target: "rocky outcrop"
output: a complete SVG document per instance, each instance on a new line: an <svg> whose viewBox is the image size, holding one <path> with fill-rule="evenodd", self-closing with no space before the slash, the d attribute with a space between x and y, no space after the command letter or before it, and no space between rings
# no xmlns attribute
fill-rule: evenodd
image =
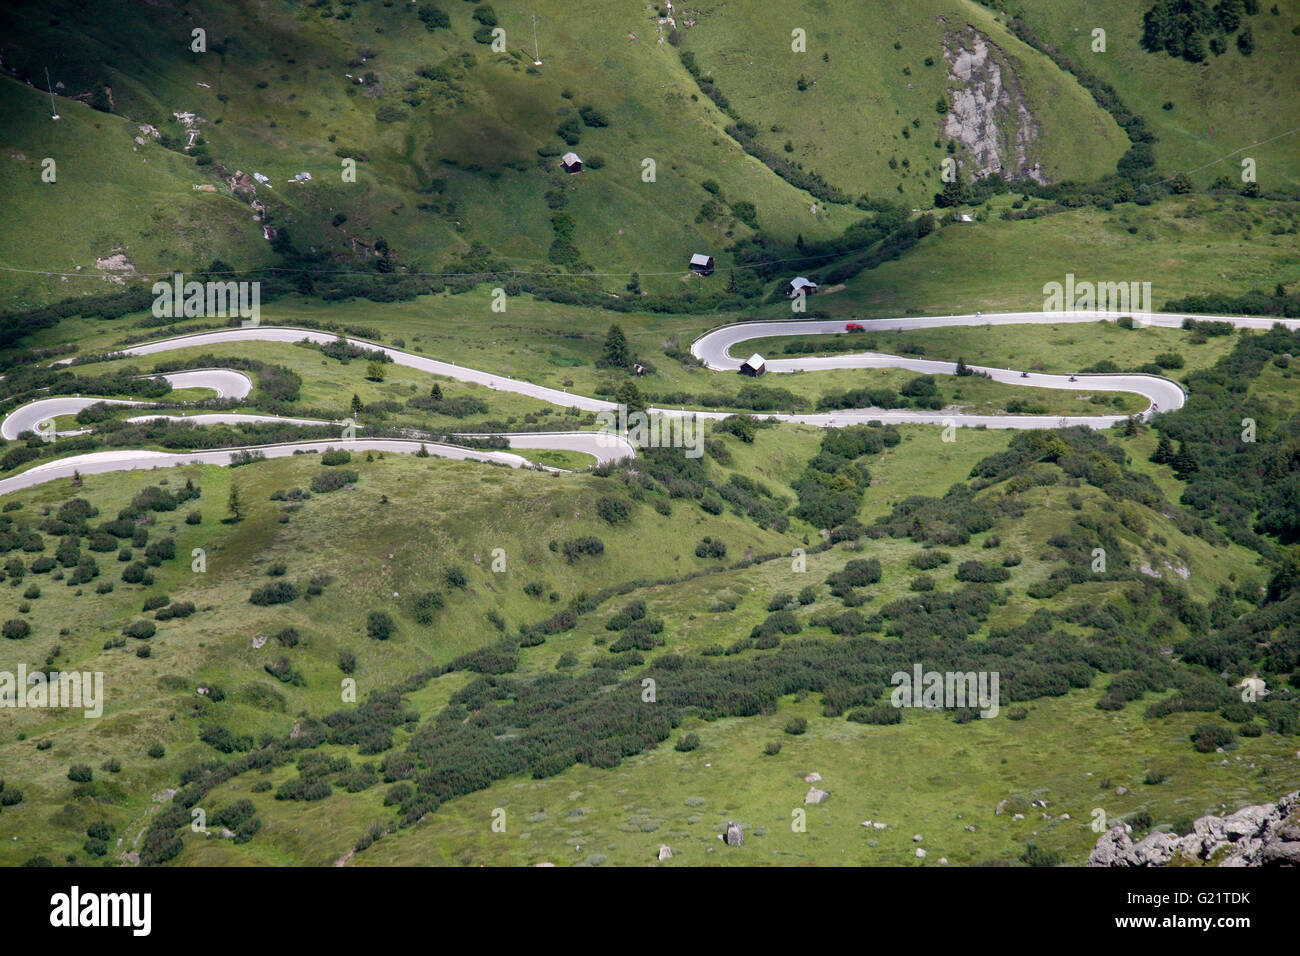
<svg viewBox="0 0 1300 956"><path fill-rule="evenodd" d="M1206 815L1195 821L1191 832L1182 837L1166 832L1152 832L1136 843L1131 840L1131 827L1122 823L1113 826L1099 838L1088 860L1088 866L1133 867L1166 865L1177 856L1212 865L1234 867L1300 865L1300 791L1295 791L1270 804L1247 806L1227 816Z"/></svg>
<svg viewBox="0 0 1300 956"><path fill-rule="evenodd" d="M968 25L964 30L946 36L944 54L948 67L951 101L943 132L945 136L966 146L974 157L976 166L968 172L973 180L998 172L1008 181L1030 179L1045 184L1047 180L1040 166L1030 161L1029 146L1039 135L1038 125L1029 109L1027 99L1011 60L980 31Z"/></svg>

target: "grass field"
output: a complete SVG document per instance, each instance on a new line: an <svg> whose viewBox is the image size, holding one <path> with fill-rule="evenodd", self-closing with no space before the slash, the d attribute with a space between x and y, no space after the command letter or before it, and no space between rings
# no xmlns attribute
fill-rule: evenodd
<svg viewBox="0 0 1300 956"><path fill-rule="evenodd" d="M1294 188L1300 181L1300 151L1296 150L1295 130L1300 124L1300 106L1295 99L1295 26L1300 23L1300 5L1293 0L1259 4L1260 12L1243 20L1251 27L1255 42L1254 53L1244 56L1236 46L1236 36L1228 38L1227 51L1198 64L1141 49L1142 15L1152 4L1110 0L1089 3L1085 14L1070 0L1029 0L1019 5L1033 31L1059 46L1082 65L1115 87L1126 106L1146 120L1157 136L1154 152L1163 170L1193 172L1194 181L1205 184L1222 175L1240 185L1243 158L1254 158L1261 189ZM1092 53L1092 31L1096 28L1106 29L1106 53Z"/></svg>

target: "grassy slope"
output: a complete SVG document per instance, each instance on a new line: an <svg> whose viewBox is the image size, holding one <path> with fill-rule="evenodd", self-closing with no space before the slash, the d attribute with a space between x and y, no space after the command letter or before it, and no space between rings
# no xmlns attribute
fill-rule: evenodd
<svg viewBox="0 0 1300 956"><path fill-rule="evenodd" d="M676 754L670 741L612 771L576 767L545 781L514 778L444 805L428 823L384 838L352 861L356 864L582 863L597 854L614 864L642 865L666 842L688 863L917 864L910 835L924 833L929 866L944 856L954 865L1013 858L1032 840L1081 863L1095 838L1089 827L1095 807L1113 816L1145 808L1164 823L1214 810L1221 804L1263 799L1297 780L1290 743L1271 737L1244 741L1231 753L1229 775L1216 755L1198 755L1185 743L1198 715L1148 721L1140 715L1149 700L1110 714L1093 707L1103 685L1030 704L1024 723L999 719L961 727L935 714L908 714L901 728L874 728L823 717L817 697L784 699L777 713L748 720L688 721L679 732L698 732L703 746L692 754ZM290 768L255 774L219 788L208 800L214 806L252 795L267 826L247 851L189 835L184 860L193 863L288 860L324 864L347 853L352 835L393 812L382 807L383 785L358 795L332 796L327 807L291 809L248 790L262 778L277 785L293 775ZM767 596L819 581L852 553L842 549L810 557L806 575L793 574L783 561L638 593L667 624L668 645L654 653L697 652L709 643L724 643L763 619ZM1059 488L1026 492L1027 518L1002 531L1003 551L1021 551L1026 562L1012 572L1013 603L997 615L1002 624L1022 621L1035 606L1060 606L1023 598L1022 586L1047 572L1035 549L1072 514ZM574 653L583 666L606 652L605 612L583 620L575 630L524 651L520 674L541 674L554 669L562 653ZM1195 596L1202 600L1235 568L1246 570L1250 556L1236 547L1219 553L1166 527L1159 515L1140 508L1144 518L1170 538L1169 550L1190 548ZM875 607L906 593L906 582L914 573L905 563L917 547L908 541L874 541L867 547L886 566L883 584L873 590ZM953 466L916 476L908 492L935 493L990 445L947 448ZM799 779L813 769L825 777L820 786L832 792L827 805L808 809L808 834L790 831L791 813L809 787ZM715 836L727 819L741 819L751 831L744 851L723 851ZM437 681L418 695L421 705L441 703L464 682L463 674ZM1079 586L1061 599L1065 604L1118 600L1110 586ZM931 457L929 447L907 445L937 439L912 429L896 453L898 463ZM998 800L1047 798L1053 819L1048 823L1037 809L1015 808L1001 816L993 812ZM728 439L738 453L762 456L782 446L780 436L763 432L750 452ZM741 599L733 613L700 612L723 593ZM809 733L793 738L780 731L793 714L808 719ZM952 550L954 561L988 556L979 541ZM508 815L505 835L490 831L492 809L503 807ZM1142 785L1147 770L1158 770L1169 777L1161 787ZM785 745L777 758L760 754L765 742L779 740ZM861 819L885 820L889 830L866 833ZM822 589L816 603L800 616L835 604ZM951 570L934 572L941 587L950 587ZM1140 550L1146 542L1126 532L1127 544ZM1111 788L1125 784L1132 792L1122 799ZM1101 497L1084 489L1086 509ZM1014 809L1026 809L1027 820L1012 821ZM991 440L989 433L970 433L978 443Z"/></svg>
<svg viewBox="0 0 1300 956"><path fill-rule="evenodd" d="M1241 55L1232 37L1226 53L1197 65L1162 53L1148 53L1140 47L1143 14L1152 4L1115 0L1089 2L1086 17L1081 17L1078 4L1069 0L1026 0L1021 5L1031 27L1115 87L1124 103L1147 120L1159 139L1154 148L1160 168L1170 173L1216 163L1195 174L1195 181L1205 184L1223 174L1239 184L1242 157L1255 158L1260 188L1295 187L1300 181L1300 155L1293 136L1243 151L1218 163L1226 155L1300 127L1300 106L1296 98L1295 38L1291 31L1300 20L1300 4L1294 0L1260 3L1260 14L1246 18L1253 31L1256 51L1250 56ZM1094 27L1106 29L1107 47L1105 54L1089 52ZM1168 100L1174 104L1172 111L1161 108ZM1275 4L1280 15L1269 12Z"/></svg>
<svg viewBox="0 0 1300 956"><path fill-rule="evenodd" d="M855 218L847 209L809 218L806 198L721 135L722 117L707 101L690 99L695 87L669 46L655 42L654 23L634 4L595 19L568 4L539 6L547 63L536 76L519 59L473 42L469 6L446 4L453 28L427 32L409 4L354 6L349 20L324 18L320 9L212 5L192 15L225 50L196 56L172 40L191 28L191 17L123 2L83 24L70 18L51 28L43 11L15 9L4 14L11 36L23 36L5 60L38 70L44 50L59 47L87 65L64 67L71 92L90 88L90 74L109 78L122 111L179 135L173 110L195 111L218 164L270 176L272 188L258 190L301 249L309 245L351 262L354 238L367 245L382 235L403 262L431 270L478 239L522 265L546 266L551 214L541 196L553 179L570 192L569 212L582 226L575 242L598 271L668 273L645 287L670 288L682 279L688 254L703 247L718 256L729 237L749 233L740 223L695 226L694 215L709 196L697 184L706 177L718 181L729 198L753 201L762 225L780 234L831 235ZM584 129L580 153L605 157L606 165L573 178L556 175L555 159L539 160L537 147L562 144L553 129L582 105L596 105L610 118L608 128ZM49 154L52 134L35 92L7 82L3 98L30 113L27 155ZM214 253L239 266L239 256L216 247L190 257L181 247L162 258L142 248L140 268L206 265ZM17 265L50 269L63 259L14 244L4 252ZM502 11L502 25L515 52L529 26L526 16ZM338 150L367 156L354 183L340 182ZM129 219L105 237L117 245L148 229ZM87 118L128 127L122 120L69 106L67 126ZM166 160L198 183L210 175L172 153ZM435 83L415 73L429 63L449 70L449 81ZM649 156L658 162L657 182L641 182L641 160ZM27 299L68 293L66 288L23 286ZM100 142L77 147L76 157L113 154ZM397 107L406 117L395 123L376 120L381 106ZM380 82L371 90L345 77L376 71ZM146 194L154 184L141 176L131 184L130 195ZM314 174L307 186L285 182L302 169ZM357 68L347 65L364 50L378 54ZM244 258L263 254L257 234ZM434 178L447 180L441 198L431 190ZM442 211L421 211L417 206L433 199ZM340 227L330 224L340 210L350 218ZM42 198L25 186L28 206ZM65 222L72 212L60 209L53 221ZM158 223L173 231L179 216Z"/></svg>
<svg viewBox="0 0 1300 956"><path fill-rule="evenodd" d="M96 111L66 98L58 101L61 120L51 121L47 96L7 78L0 78L0 185L5 197L6 237L0 244L0 265L10 268L48 270L75 274L66 280L19 273L3 273L0 308L8 309L47 298L106 292L115 288L99 278L95 260L122 253L142 272L158 272L177 264L208 262L219 256L239 269L269 263L268 249L247 208L220 194L195 191L192 186L209 180L192 162L149 141L141 148L132 141L139 131L126 119ZM53 184L41 181L43 159L55 160L57 180Z"/></svg>
<svg viewBox="0 0 1300 956"><path fill-rule="evenodd" d="M985 9L957 0L893 0L873 5L869 15L854 5L812 0L783 6L782 16L773 16L761 0L709 2L685 15L699 20L684 32L683 48L693 51L741 116L759 127L763 144L780 152L791 141L790 157L854 195L860 192L928 207L939 185L938 166L946 151L934 147L944 124L934 105L949 87L942 38L969 23L982 31L1012 60L1039 130L1039 140L1031 147L1030 162L1041 161L1050 180L1094 179L1110 171L1128 144L1124 134L1072 78L1006 32ZM791 30L799 26L807 31L807 53L791 53ZM800 75L811 85L803 92L796 87ZM1084 137L1090 144L1086 151L1075 146ZM897 170L887 166L891 156L900 162ZM735 29L739 18L746 22L745 30Z"/></svg>
<svg viewBox="0 0 1300 956"><path fill-rule="evenodd" d="M57 711L15 711L0 744L0 765L23 769L5 776L25 793L25 803L0 815L0 860L16 864L36 853L62 856L80 844L74 832L33 825L67 800L67 766L80 761L96 767L116 755L125 767L120 777L96 772L114 796L114 807L102 809L118 831L150 805L149 796L210 750L196 740L197 722L172 717L189 712L197 682L214 681L231 695L211 717L242 733L286 733L301 710L319 714L339 707L338 652L346 648L356 653L359 698L418 670L494 641L499 633L484 617L490 609L502 615L510 631L553 614L577 594L626 580L681 575L708 565L693 552L702 534L721 534L739 553L749 546L759 553L789 549L788 539L731 516L709 517L703 531L704 512L677 503L675 518L662 517L645 505L634 505L633 522L618 531L596 518L594 504L602 483L577 477L555 477L467 463L391 455L371 463L353 462L363 476L353 490L315 496L285 524L268 494L277 489L306 486L320 466L314 455L277 460L237 469L189 466L165 474L173 486L189 475L204 489L200 501L159 517L152 538L175 533L178 557L157 570L153 587L122 584L115 553L98 555L102 578L117 582L108 596L29 573L19 589L0 583L8 619L22 590L37 581L42 594L31 601L32 636L20 643L5 641L4 669L38 668L57 645L56 668L104 671L108 703L100 721ZM135 640L125 649L103 650L103 643L139 614L145 596L160 593L198 605L194 617L160 624L148 659L134 657ZM277 560L288 564L288 579L303 585L313 573L335 577L322 596L270 608L247 603L249 591L270 580L264 571ZM81 492L109 518L142 486L139 473L88 476ZM548 550L547 541L595 533L606 543L605 555L572 565ZM444 591L448 602L432 627L420 627L404 609L411 594L431 588ZM62 480L6 497L33 509L74 496ZM372 609L388 609L399 622L398 634L382 644L364 636L365 615ZM305 676L306 687L279 684L261 666L282 654ZM235 527L222 523L230 482L238 482L251 513ZM274 634L286 627L298 627L305 642L287 651L272 641L259 651L251 647L252 636ZM452 565L466 569L470 585L464 593L447 586L441 576ZM192 573L188 557L195 546L206 550L207 572ZM157 739L168 749L162 762L148 759L144 750ZM507 571L490 571L495 547L506 550ZM541 598L527 597L521 587L536 579L547 586ZM204 516L200 526L185 525L181 515L196 505ZM45 738L55 742L49 751L35 748ZM58 543L46 535L47 552Z"/></svg>
<svg viewBox="0 0 1300 956"><path fill-rule="evenodd" d="M1151 282L1153 308L1186 295L1216 292L1235 294L1300 279L1300 258L1296 254L1294 234L1273 234L1274 229L1294 229L1300 217L1296 204L1201 197L1142 206L1126 203L1109 211L1091 208L1017 222L994 220L975 224L954 224L925 239L910 254L858 276L844 292L816 299L815 308L838 314L889 317L905 314L943 314L1042 309L1044 283L1065 281L1066 273L1074 273L1077 281ZM996 210L1005 207L1005 199L992 207Z"/></svg>

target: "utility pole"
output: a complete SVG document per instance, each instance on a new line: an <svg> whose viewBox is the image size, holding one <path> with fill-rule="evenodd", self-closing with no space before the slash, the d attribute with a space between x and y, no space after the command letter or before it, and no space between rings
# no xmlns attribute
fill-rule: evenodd
<svg viewBox="0 0 1300 956"><path fill-rule="evenodd" d="M57 120L61 118L58 113L56 108L48 67L45 67L45 72L47 80L47 89L49 93L51 101L52 119Z"/></svg>

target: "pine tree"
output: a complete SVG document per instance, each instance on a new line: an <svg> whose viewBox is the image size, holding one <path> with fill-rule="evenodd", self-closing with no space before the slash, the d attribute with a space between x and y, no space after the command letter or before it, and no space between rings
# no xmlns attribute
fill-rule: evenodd
<svg viewBox="0 0 1300 956"><path fill-rule="evenodd" d="M238 484L232 482L228 498L228 509L231 521L238 521L242 519L242 514L243 502L240 490Z"/></svg>
<svg viewBox="0 0 1300 956"><path fill-rule="evenodd" d="M973 373L964 361L964 357L959 357L956 365L955 374L958 376L971 376Z"/></svg>
<svg viewBox="0 0 1300 956"><path fill-rule="evenodd" d="M1178 479L1183 480L1188 476L1198 471L1199 467L1195 459L1188 450L1185 443L1180 441L1179 449L1171 462L1175 475Z"/></svg>
<svg viewBox="0 0 1300 956"><path fill-rule="evenodd" d="M434 383L430 392L430 398L436 401L440 401L443 400L443 393L439 383Z"/></svg>
<svg viewBox="0 0 1300 956"><path fill-rule="evenodd" d="M1151 456L1149 460L1154 463L1160 464L1164 464L1172 462L1175 456L1172 444L1166 434L1161 433L1156 450Z"/></svg>
<svg viewBox="0 0 1300 956"><path fill-rule="evenodd" d="M601 359L598 364L604 367L626 369L632 364L632 358L625 336L619 324L612 324L607 334Z"/></svg>
<svg viewBox="0 0 1300 956"><path fill-rule="evenodd" d="M624 381L618 388L615 394L615 402L628 408L629 412L638 411L644 411L645 401L635 383L631 381Z"/></svg>
<svg viewBox="0 0 1300 956"><path fill-rule="evenodd" d="M363 409L363 405L358 395L354 394L351 399L350 407L354 418L359 417Z"/></svg>
<svg viewBox="0 0 1300 956"><path fill-rule="evenodd" d="M421 443L420 447L417 453L416 452L416 457L426 458L430 456L430 454L425 444Z"/></svg>
<svg viewBox="0 0 1300 956"><path fill-rule="evenodd" d="M736 269L732 269L729 273L728 282L726 288L726 292L730 294L738 294L740 290L739 289Z"/></svg>
<svg viewBox="0 0 1300 956"><path fill-rule="evenodd" d="M634 272L631 275L626 287L627 291L631 293L636 294L641 291L638 273Z"/></svg>
<svg viewBox="0 0 1300 956"><path fill-rule="evenodd" d="M1131 415L1127 419L1124 434L1127 437L1132 437L1138 434L1136 419L1136 417Z"/></svg>

